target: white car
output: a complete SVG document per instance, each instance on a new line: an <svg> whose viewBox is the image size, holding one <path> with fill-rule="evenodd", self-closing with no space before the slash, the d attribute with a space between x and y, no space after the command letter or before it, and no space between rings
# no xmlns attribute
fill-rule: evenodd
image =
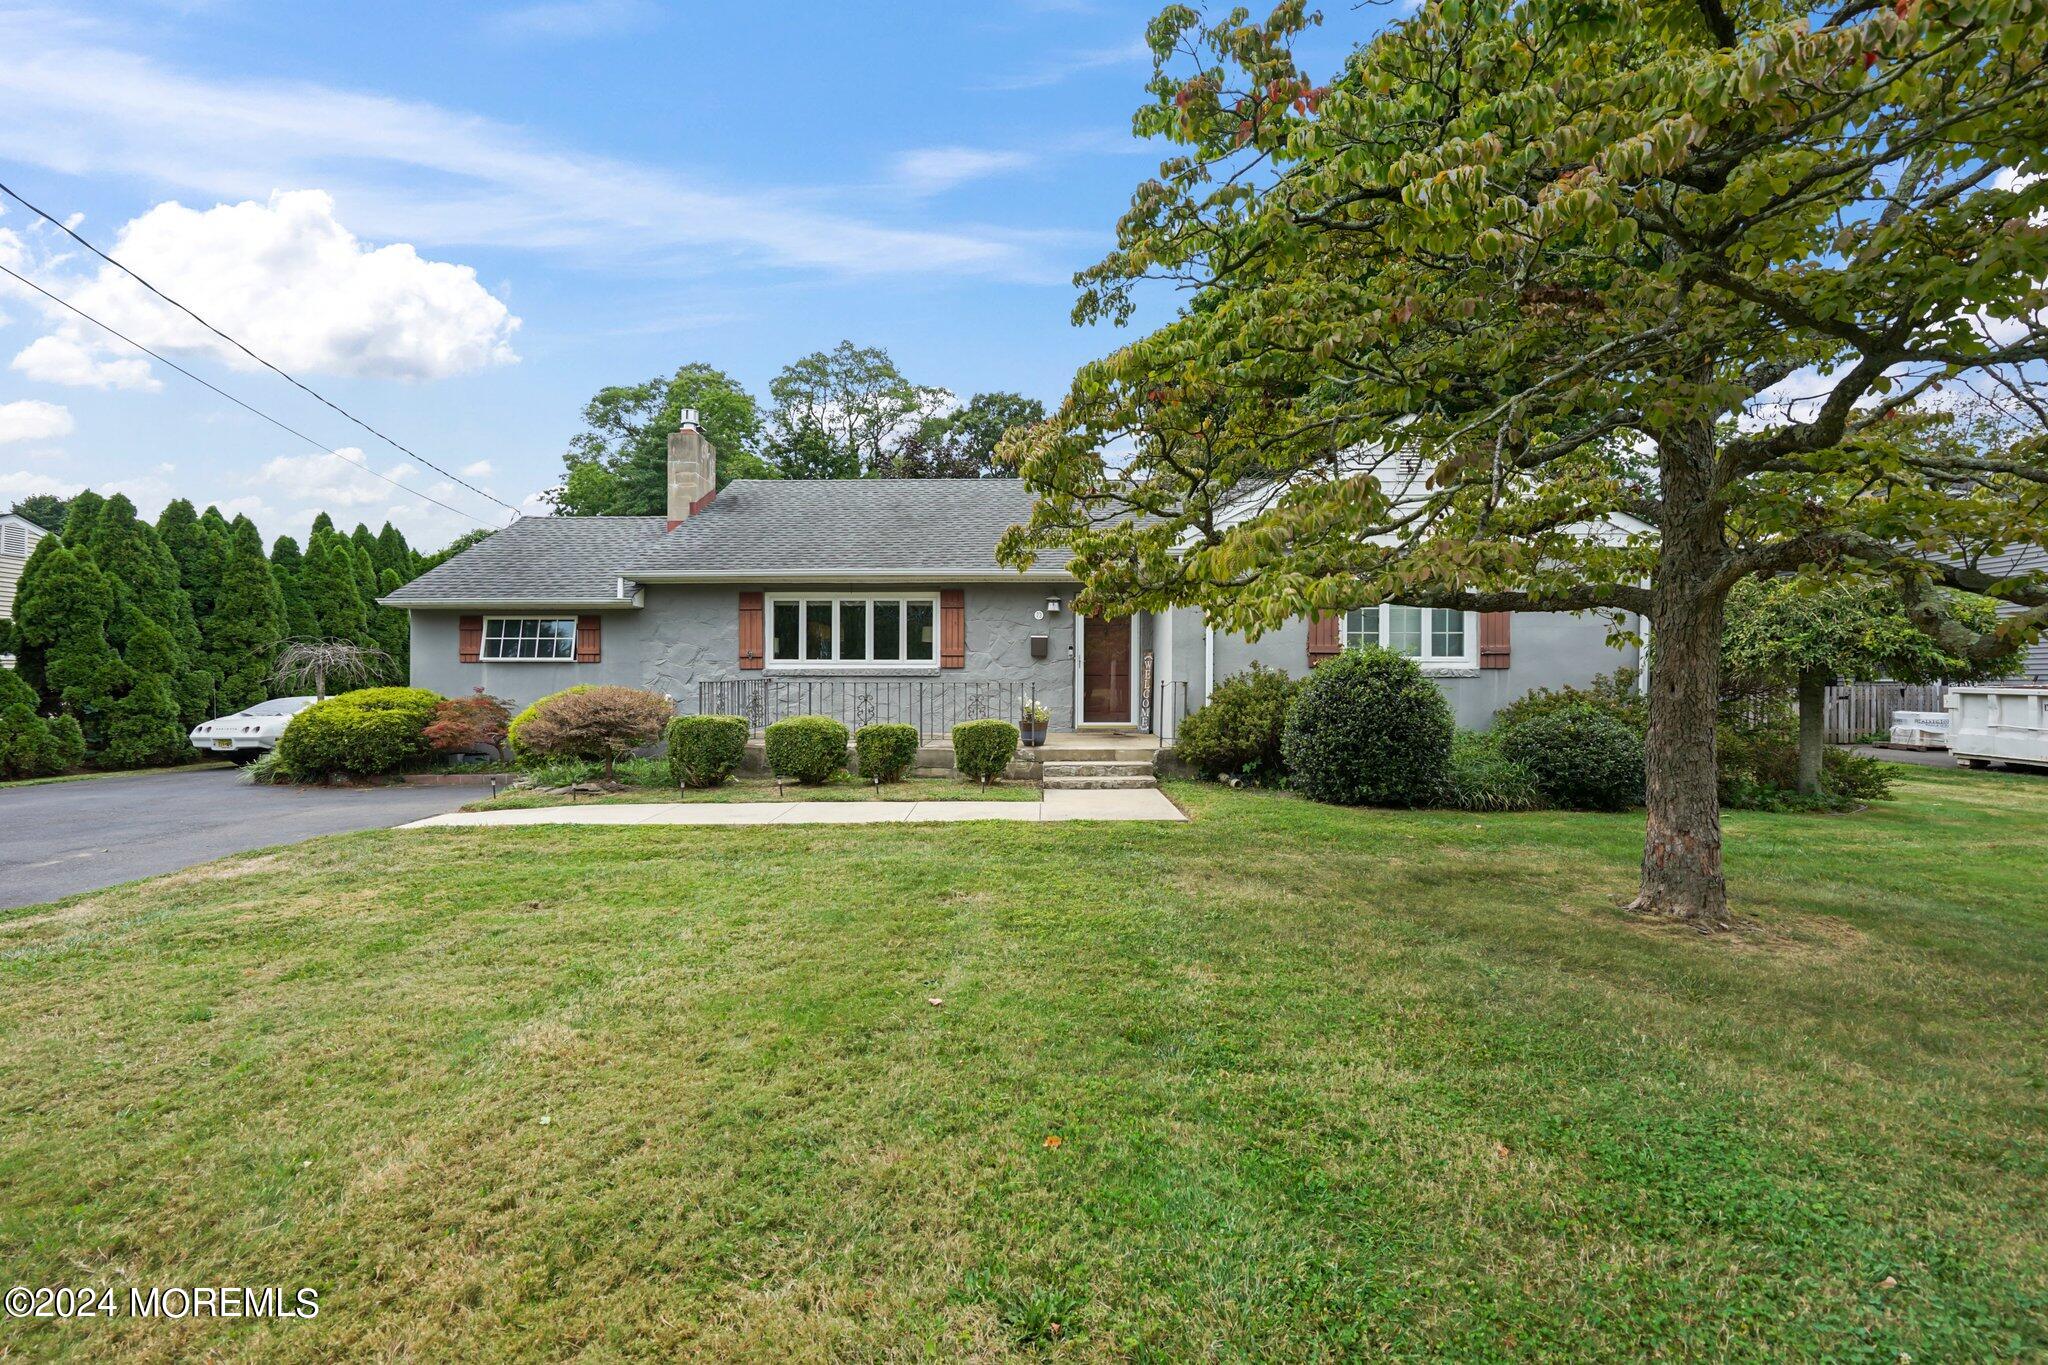
<svg viewBox="0 0 2048 1365"><path fill-rule="evenodd" d="M293 716L314 704L315 697L301 696L263 701L239 712L202 723L191 731L189 738L194 749L216 753L238 764L248 764L273 749Z"/></svg>

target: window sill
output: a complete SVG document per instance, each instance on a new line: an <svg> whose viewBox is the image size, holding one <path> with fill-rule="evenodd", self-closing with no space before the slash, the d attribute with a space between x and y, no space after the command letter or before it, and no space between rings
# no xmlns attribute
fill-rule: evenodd
<svg viewBox="0 0 2048 1365"><path fill-rule="evenodd" d="M765 664L764 671L773 674L817 675L848 674L895 676L921 676L938 674L941 670L937 663L866 663L850 661L844 662L770 662Z"/></svg>
<svg viewBox="0 0 2048 1365"><path fill-rule="evenodd" d="M550 658L496 658L480 656L477 662L495 664L573 664L577 661L572 657Z"/></svg>
<svg viewBox="0 0 2048 1365"><path fill-rule="evenodd" d="M1478 678L1482 671L1476 664L1456 663L1424 663L1420 665L1425 676L1440 678Z"/></svg>

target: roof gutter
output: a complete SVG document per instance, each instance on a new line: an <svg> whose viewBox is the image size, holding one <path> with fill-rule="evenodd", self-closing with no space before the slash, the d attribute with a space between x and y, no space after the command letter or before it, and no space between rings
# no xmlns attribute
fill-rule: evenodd
<svg viewBox="0 0 2048 1365"><path fill-rule="evenodd" d="M377 605L409 610L528 609L573 609L581 611L622 610L638 609L644 605L644 595L637 590L630 598L609 597L599 599L541 598L456 598L423 600L388 597L376 599Z"/></svg>
<svg viewBox="0 0 2048 1365"><path fill-rule="evenodd" d="M701 583L779 583L804 584L849 583L899 583L925 585L936 583L950 583L1079 582L1075 576L1063 569L1026 571L996 570L965 571L937 568L923 569L820 568L796 570L726 570L673 573L636 570L630 574L636 583L686 584Z"/></svg>

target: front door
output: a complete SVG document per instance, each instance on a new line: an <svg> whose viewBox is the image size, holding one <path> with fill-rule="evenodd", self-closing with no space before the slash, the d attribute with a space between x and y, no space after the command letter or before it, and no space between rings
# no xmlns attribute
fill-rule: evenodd
<svg viewBox="0 0 2048 1365"><path fill-rule="evenodd" d="M1082 723L1130 724L1131 720L1132 680L1132 618L1109 620L1082 618Z"/></svg>

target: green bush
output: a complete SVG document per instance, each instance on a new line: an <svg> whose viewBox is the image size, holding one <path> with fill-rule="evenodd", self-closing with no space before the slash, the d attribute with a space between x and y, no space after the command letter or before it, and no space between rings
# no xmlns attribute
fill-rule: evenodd
<svg viewBox="0 0 2048 1365"><path fill-rule="evenodd" d="M1648 730L1648 698L1638 688L1638 672L1625 666L1609 674L1595 676L1584 688L1537 689L1499 709L1493 723L1495 732L1503 732L1526 720L1568 709L1589 707L1612 716L1640 735Z"/></svg>
<svg viewBox="0 0 2048 1365"><path fill-rule="evenodd" d="M770 771L779 778L792 778L807 785L822 784L845 768L849 733L844 725L828 716L797 716L773 723L764 732L766 759Z"/></svg>
<svg viewBox="0 0 2048 1365"><path fill-rule="evenodd" d="M607 781L622 787L665 791L677 785L669 770L667 759L630 757L617 760L608 780L603 762L597 760L566 758L537 761L521 771L533 787L555 788Z"/></svg>
<svg viewBox="0 0 2048 1365"><path fill-rule="evenodd" d="M427 689L382 687L341 694L315 704L293 717L277 744L275 767L291 780L305 782L340 775L359 777L388 773L425 754L430 746L423 734L442 698Z"/></svg>
<svg viewBox="0 0 2048 1365"><path fill-rule="evenodd" d="M1288 709L1281 750L1292 785L1312 799L1339 805L1422 805L1436 799L1444 789L1455 727L1448 702L1415 661L1375 646L1350 650L1320 665L1300 684Z"/></svg>
<svg viewBox="0 0 2048 1365"><path fill-rule="evenodd" d="M858 772L863 779L888 783L899 782L911 768L921 741L920 733L914 725L895 723L878 723L861 727L854 735Z"/></svg>
<svg viewBox="0 0 2048 1365"><path fill-rule="evenodd" d="M1497 737L1488 733L1460 731L1453 740L1448 773L1441 803L1450 808L1471 811L1524 811L1540 808L1544 801L1534 778L1524 766L1502 754Z"/></svg>
<svg viewBox="0 0 2048 1365"><path fill-rule="evenodd" d="M1622 811L1643 804L1645 773L1643 736L1610 711L1588 703L1540 712L1496 729L1501 754L1529 772L1546 801L1563 808L1599 811Z"/></svg>
<svg viewBox="0 0 2048 1365"><path fill-rule="evenodd" d="M1819 795L1808 797L1797 792L1798 732L1796 715L1789 707L1777 706L1758 718L1739 717L1725 722L1716 730L1720 803L1727 808L1779 811L1841 810L1892 797L1892 767L1880 759L1863 757L1831 745L1824 750Z"/></svg>
<svg viewBox="0 0 2048 1365"><path fill-rule="evenodd" d="M68 754L64 745L51 731L52 722L46 721L29 705L17 702L0 707L0 781L52 776L63 772L80 761ZM72 734L78 733L76 722L64 717ZM80 758L83 750L82 736L78 745Z"/></svg>
<svg viewBox="0 0 2048 1365"><path fill-rule="evenodd" d="M1021 737L1017 726L999 719L986 719L966 722L952 727L951 734L957 771L964 777L978 781L993 781L1001 776L1015 756Z"/></svg>
<svg viewBox="0 0 2048 1365"><path fill-rule="evenodd" d="M674 786L689 788L708 788L720 786L728 780L742 761L751 729L745 717L722 715L687 715L674 719L667 728L668 767Z"/></svg>
<svg viewBox="0 0 2048 1365"><path fill-rule="evenodd" d="M1237 776L1263 785L1283 782L1286 772L1281 750L1288 706L1300 684L1281 671L1268 670L1255 663L1248 672L1233 675L1217 684L1205 704L1185 717L1175 740L1175 754L1206 778Z"/></svg>
<svg viewBox="0 0 2048 1365"><path fill-rule="evenodd" d="M521 749L520 736L523 727L533 719L542 705L554 698L587 691L590 685L578 684L538 699L519 712L508 724L505 742L515 761L522 764L537 761L541 757Z"/></svg>

